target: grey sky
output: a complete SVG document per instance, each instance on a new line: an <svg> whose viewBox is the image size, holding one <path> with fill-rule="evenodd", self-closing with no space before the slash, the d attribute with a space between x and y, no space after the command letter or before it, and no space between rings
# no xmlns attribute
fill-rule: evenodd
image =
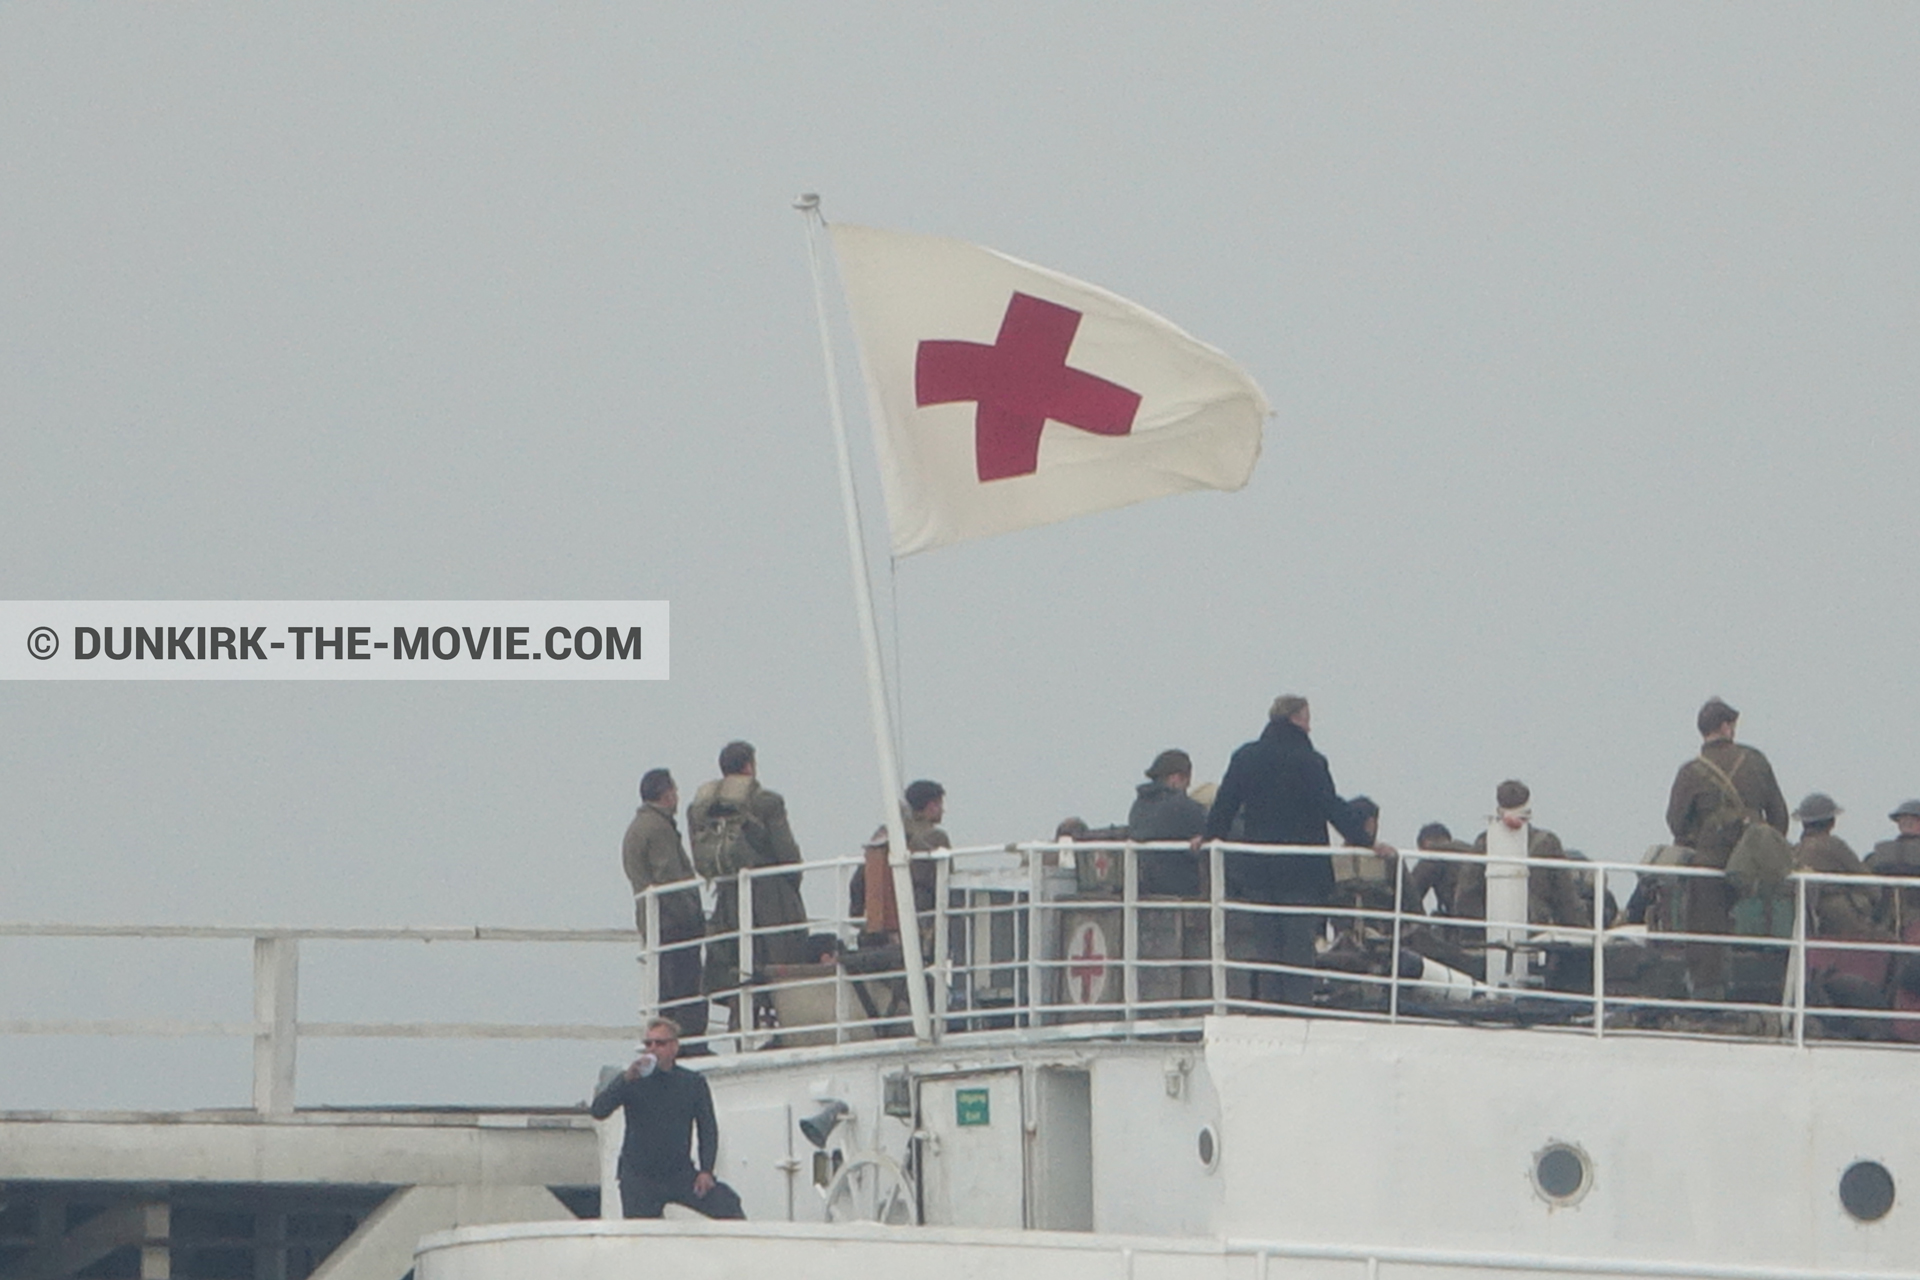
<svg viewBox="0 0 1920 1280"><path fill-rule="evenodd" d="M1340 787L1376 796L1395 842L1432 818L1471 828L1506 775L1532 783L1538 820L1590 855L1633 858L1661 835L1665 790L1707 694L1733 700L1790 794L1830 790L1858 847L1920 783L1904 715L1920 609L1914 508L1920 13L1901 6L868 5L731 8L7 6L0 19L0 598L666 598L674 608L674 679L662 685L12 685L0 687L0 918L34 921L614 925L630 919L616 849L643 768L670 764L690 791L729 737L752 738L810 856L850 853L877 820L869 738L796 191L820 190L828 217L961 237L1080 276L1150 306L1247 365L1277 408L1249 488L1180 498L906 560L894 574L907 774L944 780L960 843L1045 836L1062 815L1117 821L1153 753L1183 745L1210 779L1283 690L1306 692ZM198 969L20 944L0 947L14 1017L66 990L168 1011L246 998L244 957ZM141 1045L141 1054L209 1054L208 1086L47 1082L103 1045L0 1041L0 1106L245 1100L244 1046ZM327 1049L304 1062L303 1101L530 1094L554 1063L450 1075L447 1050ZM475 1016L624 1018L630 965L608 952L488 976ZM309 999L353 1016L441 1016L483 964L386 989L313 958Z"/></svg>

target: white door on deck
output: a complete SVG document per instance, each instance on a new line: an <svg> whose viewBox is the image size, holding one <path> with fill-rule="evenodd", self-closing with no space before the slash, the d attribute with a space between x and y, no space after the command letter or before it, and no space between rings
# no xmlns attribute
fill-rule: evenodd
<svg viewBox="0 0 1920 1280"><path fill-rule="evenodd" d="M927 1224L1019 1228L1024 1227L1025 1183L1024 1117L1019 1072L1004 1071L922 1080L919 1085L920 1129L926 1135L919 1149L924 1219Z"/></svg>
<svg viewBox="0 0 1920 1280"><path fill-rule="evenodd" d="M790 1107L784 1103L763 1103L729 1109L720 1115L720 1143L716 1174L739 1194L747 1218L765 1221L789 1221L794 1219L794 1174L793 1153L794 1123Z"/></svg>

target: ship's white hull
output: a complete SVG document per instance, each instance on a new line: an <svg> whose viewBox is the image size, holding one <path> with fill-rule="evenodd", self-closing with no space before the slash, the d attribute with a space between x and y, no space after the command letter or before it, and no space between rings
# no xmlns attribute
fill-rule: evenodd
<svg viewBox="0 0 1920 1280"><path fill-rule="evenodd" d="M787 1280L909 1267L915 1276L1222 1275L1372 1276L1379 1270L1659 1275L1912 1275L1920 1250L1920 1135L1910 1122L1911 1054L1882 1048L1405 1025L1293 1017L1207 1018L1196 1041L970 1041L964 1048L863 1046L859 1053L744 1055L709 1068L723 1128L721 1175L741 1192L755 1221L743 1227L690 1222L477 1229L429 1238L420 1256L421 1280L476 1280L537 1274L572 1280L660 1267L677 1276L777 1271ZM865 1157L899 1165L925 1227L832 1222L834 1171ZM1858 1165L1877 1165L1892 1181L1892 1206L1869 1220L1842 1203L1841 1178ZM796 1126L831 1097L852 1108L818 1160Z"/></svg>
<svg viewBox="0 0 1920 1280"><path fill-rule="evenodd" d="M1708 1280L1894 1280L1912 1273L1645 1263L1615 1258L1544 1257L1508 1252L1467 1253L1245 1240L1174 1240L1151 1237L982 1229L685 1222L587 1222L472 1227L428 1237L416 1255L416 1280L629 1280L638 1275L671 1275L677 1280L733 1280L741 1276L774 1276L782 1280L846 1280L850 1277L901 1276L919 1280L1281 1280L1465 1280L1535 1276L1626 1276Z"/></svg>

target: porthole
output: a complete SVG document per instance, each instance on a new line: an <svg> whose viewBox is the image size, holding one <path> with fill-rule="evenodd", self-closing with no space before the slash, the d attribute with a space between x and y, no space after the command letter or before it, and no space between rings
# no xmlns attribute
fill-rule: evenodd
<svg viewBox="0 0 1920 1280"><path fill-rule="evenodd" d="M1204 1169L1209 1172L1217 1168L1219 1160L1219 1142L1217 1133L1210 1124L1199 1129L1196 1142L1197 1155Z"/></svg>
<svg viewBox="0 0 1920 1280"><path fill-rule="evenodd" d="M1532 1180L1537 1192L1551 1204L1570 1205L1581 1199L1590 1187L1592 1179L1591 1161L1583 1150L1575 1145L1563 1142L1552 1142L1533 1155Z"/></svg>
<svg viewBox="0 0 1920 1280"><path fill-rule="evenodd" d="M1855 1220L1863 1222L1879 1221L1891 1210L1895 1197L1895 1185L1892 1176L1885 1166L1875 1161L1857 1161L1845 1170L1839 1181L1839 1195L1843 1208Z"/></svg>

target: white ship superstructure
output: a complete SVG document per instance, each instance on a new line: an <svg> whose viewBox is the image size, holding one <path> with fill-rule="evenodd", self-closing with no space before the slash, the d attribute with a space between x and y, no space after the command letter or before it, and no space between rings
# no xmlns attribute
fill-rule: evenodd
<svg viewBox="0 0 1920 1280"><path fill-rule="evenodd" d="M843 916L812 921L820 962L751 970L753 921L741 921L745 1005L771 1011L759 1026L715 1026L705 1059L723 1134L717 1173L743 1197L751 1222L710 1223L672 1207L665 1222L589 1220L594 1181L610 1206L619 1125L558 1111L309 1111L293 1105L298 1044L318 1036L533 1037L541 1027L314 1024L298 1017L298 931L258 931L254 1022L226 1028L9 1023L9 1033L250 1034L256 1046L253 1110L166 1116L6 1115L0 1172L14 1204L101 1204L91 1216L9 1232L0 1275L114 1275L112 1258L138 1257L141 1274L392 1280L414 1264L421 1280L778 1272L793 1279L910 1266L916 1275L1377 1276L1380 1272L1785 1277L1920 1276L1920 1220L1909 1183L1920 1171L1920 1139L1909 1120L1913 1019L1898 1008L1834 1010L1811 1003L1805 973L1839 955L1895 962L1914 947L1807 939L1805 927L1735 939L1735 1002L1714 1009L1671 992L1686 938L1634 928L1528 928L1523 921L1451 923L1497 948L1507 983L1490 985L1419 955L1421 919L1388 867L1350 868L1350 906L1333 906L1315 1004L1277 1007L1252 997L1265 964L1245 958L1247 921L1293 907L1250 908L1219 893L1228 847L1208 847L1208 897L1184 902L1141 895L1138 846L1079 844L961 850L937 854L934 910L923 914L931 1035L913 1036L899 944ZM262 1212L219 1251L192 1244L177 1206L208 1214L215 1189ZM445 937L584 941L630 951L632 934L463 930ZM306 1205L341 1203L334 1240L289 1247ZM555 1039L632 1038L633 1023L544 1028ZM643 947L641 1016L657 1006L658 953ZM853 861L807 865L843 901ZM1595 882L1637 866L1556 863ZM1787 890L1797 907L1819 880L1800 877ZM1661 868L1672 882L1712 873ZM1891 893L1903 882L1853 878Z"/></svg>

